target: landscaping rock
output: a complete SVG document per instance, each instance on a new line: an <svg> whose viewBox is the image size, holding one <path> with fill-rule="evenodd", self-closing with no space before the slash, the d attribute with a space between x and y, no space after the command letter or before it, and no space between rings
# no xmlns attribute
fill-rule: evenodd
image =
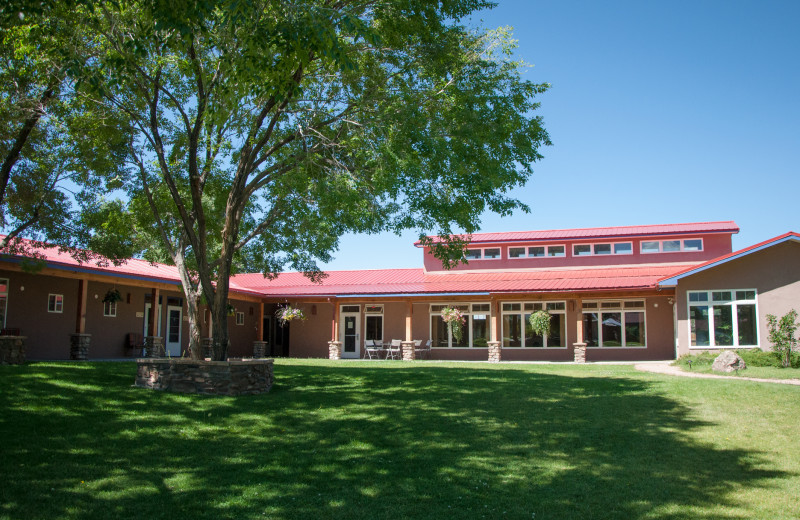
<svg viewBox="0 0 800 520"><path fill-rule="evenodd" d="M732 351L724 351L715 359L712 365L712 370L716 372L724 372L729 373L738 370L742 370L746 369L746 365L743 359L739 355Z"/></svg>

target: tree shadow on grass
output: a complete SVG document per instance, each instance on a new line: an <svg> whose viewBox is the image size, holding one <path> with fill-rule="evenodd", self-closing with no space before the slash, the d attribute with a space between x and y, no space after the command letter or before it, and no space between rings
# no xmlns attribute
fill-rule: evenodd
<svg viewBox="0 0 800 520"><path fill-rule="evenodd" d="M2 485L0 518L489 518L586 518L673 519L697 516L737 518L735 490L774 486L786 473L766 469L765 457L753 449L724 450L693 439L692 431L709 426L678 401L657 390L646 380L618 377L574 377L506 367L501 370L486 368L277 365L276 384L268 395L224 398L169 394L133 388L134 364L38 364L0 369L0 429L4 442L1 472L12 477Z"/></svg>

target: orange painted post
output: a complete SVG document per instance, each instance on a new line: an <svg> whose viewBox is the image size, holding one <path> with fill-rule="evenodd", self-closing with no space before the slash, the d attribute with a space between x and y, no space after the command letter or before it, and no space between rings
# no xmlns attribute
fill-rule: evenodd
<svg viewBox="0 0 800 520"><path fill-rule="evenodd" d="M157 323L158 310L160 306L159 304L160 290L157 288L151 288L151 303L148 327L147 335L153 337L158 336Z"/></svg>
<svg viewBox="0 0 800 520"><path fill-rule="evenodd" d="M264 329L263 325L264 311L264 304L262 301L259 305L259 313L257 321L257 341L264 341Z"/></svg>
<svg viewBox="0 0 800 520"><path fill-rule="evenodd" d="M86 334L86 311L88 296L88 279L81 279L79 282L79 292L78 305L76 319L76 327L75 332L79 334Z"/></svg>

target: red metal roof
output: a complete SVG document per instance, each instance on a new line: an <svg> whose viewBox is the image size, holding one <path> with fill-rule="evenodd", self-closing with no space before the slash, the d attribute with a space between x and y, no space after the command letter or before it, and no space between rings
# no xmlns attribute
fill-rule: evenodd
<svg viewBox="0 0 800 520"><path fill-rule="evenodd" d="M314 283L300 273L282 273L273 281L269 281L259 274L236 275L233 279L239 285L271 297L312 296L422 295L429 294L507 292L557 292L603 290L630 290L655 288L658 280L685 268L685 265L646 265L604 268L556 269L517 271L450 272L425 273L423 269L403 269L330 272L321 284Z"/></svg>
<svg viewBox="0 0 800 520"><path fill-rule="evenodd" d="M727 233L739 233L739 227L732 221L721 221L719 222L711 222L633 226L608 227L550 230L490 233L478 233L472 235L471 243L481 243L547 241L591 239L640 236L652 236L686 234ZM419 247L420 243L416 241L415 245ZM467 238L463 234L461 238Z"/></svg>

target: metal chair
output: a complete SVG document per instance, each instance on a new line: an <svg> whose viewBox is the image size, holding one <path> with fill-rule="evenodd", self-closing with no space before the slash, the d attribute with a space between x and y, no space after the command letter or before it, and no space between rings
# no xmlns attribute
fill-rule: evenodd
<svg viewBox="0 0 800 520"><path fill-rule="evenodd" d="M374 340L365 340L365 357L368 359L379 359L382 351L382 348L377 347Z"/></svg>

